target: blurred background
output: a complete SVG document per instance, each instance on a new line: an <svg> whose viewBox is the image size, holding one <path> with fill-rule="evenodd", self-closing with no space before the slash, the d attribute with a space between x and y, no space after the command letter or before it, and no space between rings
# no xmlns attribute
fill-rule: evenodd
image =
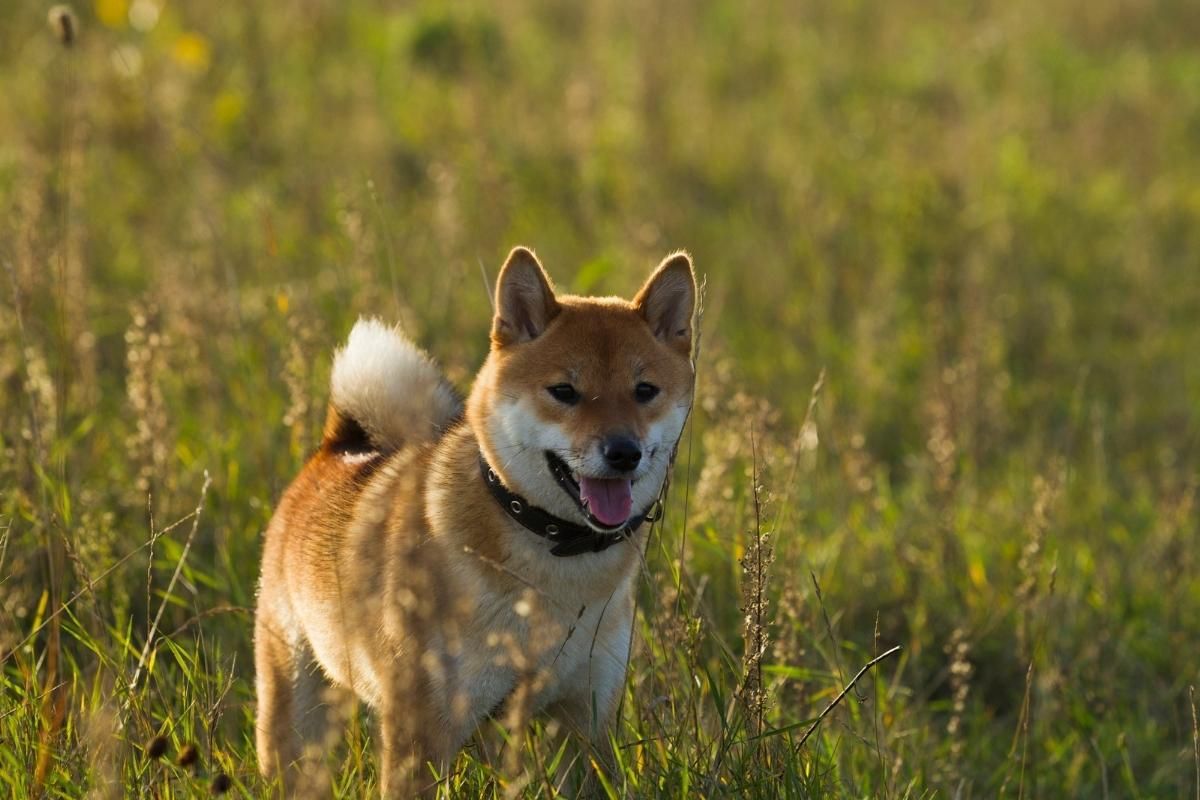
<svg viewBox="0 0 1200 800"><path fill-rule="evenodd" d="M360 314L395 321L439 358L464 390L487 349L488 285L511 245L533 246L562 290L629 295L666 252L686 247L707 281L695 414L681 450L666 519L648 548L639 632L621 730L624 790L636 796L1195 797L1200 776L1192 685L1200 681L1200 571L1196 498L1200 469L1200 5L1190 0L898 0L894 2L414 2L306 0L270 6L159 0L78 0L72 8L6 0L0 30L0 776L17 796L118 795L151 785L158 797L189 796L227 775L231 791L260 797L253 753L252 618L260 534L281 491L319 439L331 352ZM517 775L466 753L453 792L549 796L534 776L549 757L535 727ZM340 795L360 796L375 778L365 721L338 755ZM803 730L866 661L896 644L905 649L877 666L802 745ZM166 763L191 742L201 755L194 767ZM145 752L156 735L167 743L163 761Z"/></svg>

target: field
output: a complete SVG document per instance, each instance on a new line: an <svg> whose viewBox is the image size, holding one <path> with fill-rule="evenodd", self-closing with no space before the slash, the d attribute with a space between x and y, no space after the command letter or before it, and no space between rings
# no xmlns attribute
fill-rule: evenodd
<svg viewBox="0 0 1200 800"><path fill-rule="evenodd" d="M251 636L261 533L282 490L319 439L332 351L360 314L398 322L466 388L488 345L489 283L512 244L532 245L562 289L630 295L665 252L686 247L706 280L696 405L679 453L666 511L646 550L635 648L616 741L620 764L601 789L609 797L1200 798L1195 689L1200 673L1200 8L1193 0L898 0L894 2L416 2L305 0L284 4L79 0L67 32L45 3L11 0L0 24L0 781L12 797L270 796L256 771ZM445 782L446 797L548 797L557 754L537 723L508 731L504 758L468 747ZM328 753L339 797L369 797L378 790L370 719L360 708L343 746ZM861 667L897 645L819 720Z"/></svg>

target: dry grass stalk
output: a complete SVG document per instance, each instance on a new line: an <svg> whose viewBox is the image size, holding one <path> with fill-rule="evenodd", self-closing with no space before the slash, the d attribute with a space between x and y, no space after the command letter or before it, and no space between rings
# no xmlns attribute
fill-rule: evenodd
<svg viewBox="0 0 1200 800"><path fill-rule="evenodd" d="M314 338L313 327L302 314L297 313L289 316L287 321L289 333L288 353L284 368L284 377L288 392L289 404L282 421L290 431L292 453L298 456L308 450L313 439L313 405L311 401L312 371L312 345Z"/></svg>
<svg viewBox="0 0 1200 800"><path fill-rule="evenodd" d="M953 486L958 447L956 436L956 427L951 403L943 391L938 391L928 403L928 413L931 419L926 448L934 462L933 479L935 489L941 494L948 493ZM953 381L953 370L948 369L943 372L941 381L948 384Z"/></svg>
<svg viewBox="0 0 1200 800"><path fill-rule="evenodd" d="M756 485L755 472L764 473L770 464L787 462L785 448L773 433L779 426L781 415L766 399L740 390L734 361L719 358L708 373L709 379L699 403L707 418L717 423L706 426L701 435L701 447L704 454L704 462L696 482L694 497L689 496L689 503L700 522L709 522L715 528L731 528L738 524L737 487L744 486L743 477ZM748 442L746 434L747 426L754 432L754 442Z"/></svg>
<svg viewBox="0 0 1200 800"><path fill-rule="evenodd" d="M841 691L822 711L805 732L796 745L797 750L803 747L807 741L817 729L821 723L855 686L860 679L877 664L889 657L900 652L903 647L898 644L867 662Z"/></svg>
<svg viewBox="0 0 1200 800"><path fill-rule="evenodd" d="M1017 759L1017 748L1021 748L1019 767L1019 776L1018 797L1024 797L1024 783L1027 759L1028 737L1032 712L1032 689L1034 673L1034 664L1030 660L1026 672L1024 693L1019 715L1017 728L1010 746L1008 756L1010 766L1001 785L998 796L1003 797L1007 796L1007 789L1012 776L1012 762Z"/></svg>
<svg viewBox="0 0 1200 800"><path fill-rule="evenodd" d="M211 482L209 474L205 471L199 500L192 518L192 525L173 574L167 586L161 603L149 630L135 670L128 687L128 695L131 703L138 682L154 644L156 634L168 601L180 576L196 535L201 515Z"/></svg>
<svg viewBox="0 0 1200 800"><path fill-rule="evenodd" d="M53 744L65 720L66 710L66 687L59 679L61 652L61 613L65 564L64 537L55 535L52 524L56 516L53 512L45 480L36 480L41 507L38 523L46 556L48 581L48 615L42 627L49 626L44 664L45 670L41 700L41 725L33 782L35 791L40 793L54 761ZM20 291L13 271L13 293L18 332L25 352L25 396L30 398L29 428L21 433L30 446L31 473L35 475L48 473L59 413L58 395L45 361L37 350L28 344L21 309Z"/></svg>
<svg viewBox="0 0 1200 800"><path fill-rule="evenodd" d="M872 723L874 738L874 747L878 758L884 798L890 800L891 796L891 777L888 771L888 767L880 731L879 706L878 699L880 695L877 686L878 681L873 679L872 686L873 703L872 708ZM880 632L879 625L879 614L877 610L875 618L873 645L873 652L877 657L879 653Z"/></svg>
<svg viewBox="0 0 1200 800"><path fill-rule="evenodd" d="M784 514L790 510L790 498L803 460L806 473L816 468L816 457L820 442L820 435L815 416L816 409L826 381L826 371L822 367L811 389L804 417L798 430L792 449L792 461L784 488L784 494L775 523L776 530L782 529L784 522Z"/></svg>
<svg viewBox="0 0 1200 800"><path fill-rule="evenodd" d="M127 399L136 419L135 428L126 441L131 460L137 467L135 486L139 499L152 492L156 495L161 494L156 484L165 473L169 454L169 424L160 379L167 369L166 349L169 343L167 335L161 331L161 320L157 307L152 303L138 302L133 305L131 312L131 323L125 334L127 370L126 387Z"/></svg>
<svg viewBox="0 0 1200 800"><path fill-rule="evenodd" d="M57 437L57 404L58 392L49 370L46 359L39 348L29 344L24 350L25 370L24 393L29 400L30 410L28 425L22 429L21 435L31 448L36 464L43 469L48 469L51 448Z"/></svg>
<svg viewBox="0 0 1200 800"><path fill-rule="evenodd" d="M1194 685L1189 685L1189 693L1190 707L1193 725L1193 750L1195 773L1195 788L1196 800L1200 800L1200 722L1198 722L1196 704L1196 691Z"/></svg>
<svg viewBox="0 0 1200 800"><path fill-rule="evenodd" d="M950 739L950 755L955 778L957 777L958 763L961 758L965 744L962 728L973 670L973 666L969 658L971 646L964 629L956 627L946 648L950 657L949 678L953 705L951 715L946 728L947 734Z"/></svg>
<svg viewBox="0 0 1200 800"><path fill-rule="evenodd" d="M844 681L845 671L842 662L839 642L835 633L831 618L824 603L822 591L815 572L810 571L810 578L813 584L815 593L832 649L835 665L837 669L839 681ZM860 701L866 699L859 696Z"/></svg>
<svg viewBox="0 0 1200 800"><path fill-rule="evenodd" d="M772 647L772 655L775 663L793 665L802 663L807 653L801 633L806 627L807 623L803 616L806 594L784 575L783 585L776 603L775 635ZM784 678L778 688L777 700L785 707L799 708L804 705L807 693L805 683Z"/></svg>
<svg viewBox="0 0 1200 800"><path fill-rule="evenodd" d="M768 590L770 564L774 561L774 551L770 531L764 531L762 526L763 508L763 487L759 481L757 444L753 427L750 436L753 454L752 469L752 494L754 514L752 536L744 556L740 561L742 569L743 652L741 699L749 717L750 727L755 737L762 734L769 697L762 677L762 660L770 644Z"/></svg>

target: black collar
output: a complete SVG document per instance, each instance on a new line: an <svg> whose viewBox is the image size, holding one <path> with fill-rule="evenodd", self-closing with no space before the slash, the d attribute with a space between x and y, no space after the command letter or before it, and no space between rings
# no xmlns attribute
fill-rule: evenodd
<svg viewBox="0 0 1200 800"><path fill-rule="evenodd" d="M601 552L627 538L634 533L643 522L654 522L657 518L657 502L645 511L631 518L622 528L609 532L599 532L589 527L560 518L527 502L523 497L508 490L481 454L479 460L482 477L492 496L508 516L533 533L550 541L554 544L550 551L553 556L566 557L592 552Z"/></svg>

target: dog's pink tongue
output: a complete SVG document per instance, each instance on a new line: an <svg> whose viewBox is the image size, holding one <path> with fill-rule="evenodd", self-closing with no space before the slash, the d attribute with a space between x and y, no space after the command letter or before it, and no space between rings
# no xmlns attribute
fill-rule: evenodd
<svg viewBox="0 0 1200 800"><path fill-rule="evenodd" d="M626 521L630 516L632 504L631 479L609 479L580 477L580 497L587 505L589 512L602 524L608 526L616 526Z"/></svg>

